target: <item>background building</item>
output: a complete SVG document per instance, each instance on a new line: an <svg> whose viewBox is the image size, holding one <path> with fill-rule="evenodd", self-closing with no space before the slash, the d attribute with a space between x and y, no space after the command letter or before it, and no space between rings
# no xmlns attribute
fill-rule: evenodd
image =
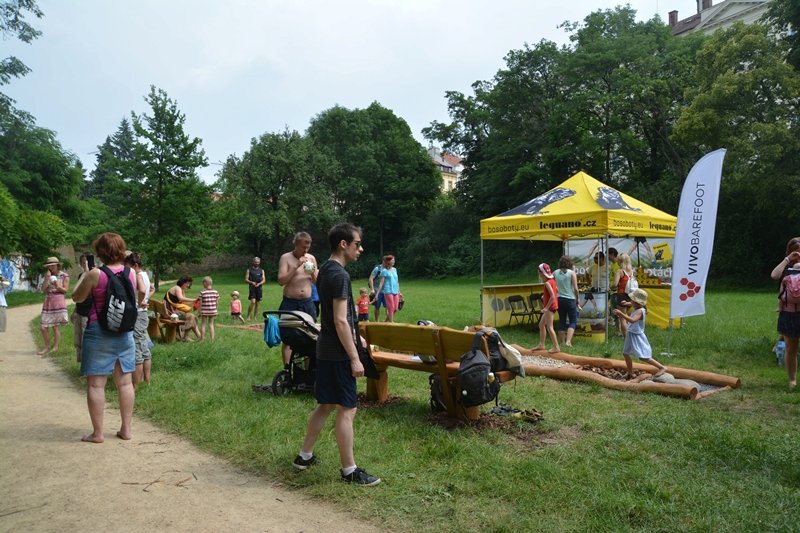
<svg viewBox="0 0 800 533"><path fill-rule="evenodd" d="M678 10L669 11L669 24L672 30L672 34L677 36L692 32L702 32L706 34L710 34L720 29L727 28L739 21L748 24L754 23L766 13L770 0L725 0L713 6L713 0L697 0L697 13L682 20L678 20Z"/></svg>
<svg viewBox="0 0 800 533"><path fill-rule="evenodd" d="M462 158L458 156L441 151L438 147L430 146L428 152L434 163L442 176L442 183L441 187L443 192L448 192L453 190L461 176L463 169Z"/></svg>

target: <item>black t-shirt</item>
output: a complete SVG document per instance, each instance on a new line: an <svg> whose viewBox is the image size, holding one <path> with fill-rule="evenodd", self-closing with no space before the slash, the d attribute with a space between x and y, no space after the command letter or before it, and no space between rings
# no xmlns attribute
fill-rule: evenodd
<svg viewBox="0 0 800 533"><path fill-rule="evenodd" d="M349 275L345 268L336 261L328 260L320 267L316 283L320 299L321 317L321 329L317 343L317 358L321 360L350 360L338 337L333 318L333 303L335 299L347 299L347 320L351 330L354 328L355 318L355 310L352 295L352 288Z"/></svg>

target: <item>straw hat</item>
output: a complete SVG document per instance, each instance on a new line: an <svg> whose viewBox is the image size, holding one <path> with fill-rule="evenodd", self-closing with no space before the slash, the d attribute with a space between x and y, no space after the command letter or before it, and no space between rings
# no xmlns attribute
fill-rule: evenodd
<svg viewBox="0 0 800 533"><path fill-rule="evenodd" d="M628 294L630 300L642 306L646 306L648 297L647 293L644 290L636 288Z"/></svg>
<svg viewBox="0 0 800 533"><path fill-rule="evenodd" d="M61 265L61 261L56 257L52 256L47 258L46 263L43 265L46 267L54 265Z"/></svg>
<svg viewBox="0 0 800 533"><path fill-rule="evenodd" d="M538 267L539 272L546 278L548 279L552 279L553 277L550 267L547 263L541 263Z"/></svg>

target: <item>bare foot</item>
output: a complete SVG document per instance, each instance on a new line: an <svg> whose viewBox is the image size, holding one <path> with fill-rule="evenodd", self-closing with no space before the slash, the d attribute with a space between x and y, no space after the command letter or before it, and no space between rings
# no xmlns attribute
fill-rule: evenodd
<svg viewBox="0 0 800 533"><path fill-rule="evenodd" d="M572 344L570 343L565 343L565 346L568 347L572 347Z"/></svg>
<svg viewBox="0 0 800 533"><path fill-rule="evenodd" d="M45 349L39 351L36 353L40 356L43 356L49 353L49 349L45 348Z"/></svg>
<svg viewBox="0 0 800 533"><path fill-rule="evenodd" d="M104 436L99 436L99 437L93 434L89 434L81 438L81 441L90 443L94 443L98 444L104 442Z"/></svg>
<svg viewBox="0 0 800 533"><path fill-rule="evenodd" d="M666 373L666 369L659 369L655 374L654 373L652 377L655 378L659 377L665 374Z"/></svg>
<svg viewBox="0 0 800 533"><path fill-rule="evenodd" d="M560 349L556 347L555 347L548 350L548 353L556 353L560 352Z"/></svg>
<svg viewBox="0 0 800 533"><path fill-rule="evenodd" d="M531 349L534 351L540 350L544 350L546 348L541 344Z"/></svg>
<svg viewBox="0 0 800 533"><path fill-rule="evenodd" d="M126 440L131 440L132 436L130 433L124 434L121 430L117 432L116 435L119 439Z"/></svg>
<svg viewBox="0 0 800 533"><path fill-rule="evenodd" d="M794 390L797 386L797 385L796 381L789 381L789 388L790 390Z"/></svg>

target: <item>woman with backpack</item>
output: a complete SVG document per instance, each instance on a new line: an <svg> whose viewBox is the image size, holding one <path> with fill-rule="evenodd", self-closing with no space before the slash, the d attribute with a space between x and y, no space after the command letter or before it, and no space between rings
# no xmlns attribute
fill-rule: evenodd
<svg viewBox="0 0 800 533"><path fill-rule="evenodd" d="M89 300L92 304L83 338L81 375L87 377L87 403L93 431L81 439L85 442L100 443L104 442L103 419L105 400L105 387L108 375L111 374L118 392L121 417L121 428L116 434L119 439L128 440L132 437L131 424L135 394L132 379L135 368L135 348L132 327L129 331L115 332L108 329L109 315L106 304L110 281L104 269L92 268L79 281L73 291L72 298L77 304ZM96 255L105 266L132 295L136 284L135 272L124 265L126 243L119 234L107 232L100 235L93 243ZM128 276L123 278L126 268Z"/></svg>
<svg viewBox="0 0 800 533"><path fill-rule="evenodd" d="M785 363L788 375L789 389L795 389L797 384L798 344L800 337L800 304L789 302L795 298L790 298L787 289L787 285L794 285L800 280L790 279L800 277L800 269L796 263L800 262L800 237L796 237L789 240L786 249L786 257L771 271L771 278L781 282L778 299L779 303L779 314L777 326L777 330L784 337L785 345Z"/></svg>

